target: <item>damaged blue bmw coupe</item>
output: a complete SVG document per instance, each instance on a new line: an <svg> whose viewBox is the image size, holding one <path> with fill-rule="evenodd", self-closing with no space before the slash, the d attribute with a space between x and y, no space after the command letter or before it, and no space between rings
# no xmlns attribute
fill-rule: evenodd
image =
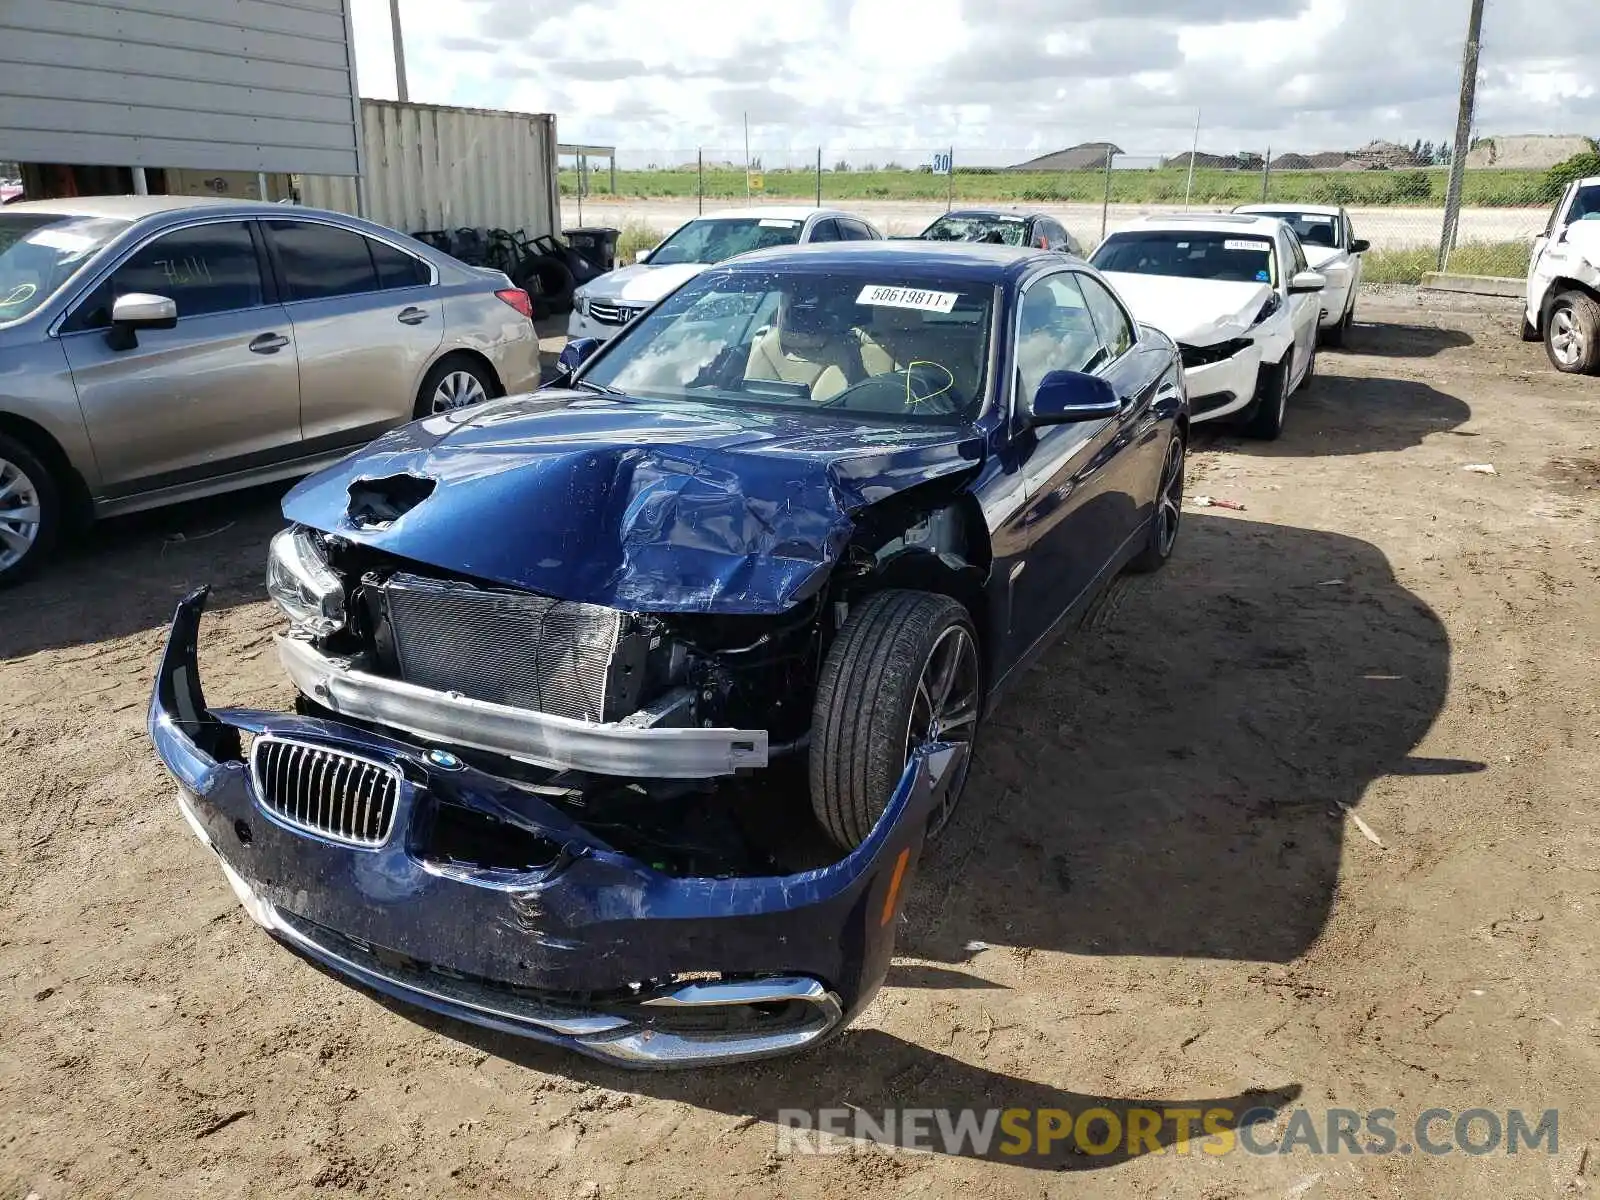
<svg viewBox="0 0 1600 1200"><path fill-rule="evenodd" d="M1160 568L1178 537L1188 416L1178 351L1164 335L1139 325L1091 267L1049 251L964 244L853 243L751 253L691 279L606 346L569 344L559 386L430 417L395 431L291 491L268 564L268 590L290 620L277 651L299 694L294 714L207 708L195 665L203 592L181 603L157 680L149 727L193 831L212 848L248 914L287 944L349 980L431 1010L637 1067L729 1062L797 1050L835 1034L872 999L890 964L897 916L925 840L946 829L966 781L975 734L999 695L1118 571Z"/></svg>

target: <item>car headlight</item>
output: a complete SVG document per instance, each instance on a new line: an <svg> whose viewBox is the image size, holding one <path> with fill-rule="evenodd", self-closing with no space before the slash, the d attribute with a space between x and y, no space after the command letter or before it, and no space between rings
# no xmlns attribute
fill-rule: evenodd
<svg viewBox="0 0 1600 1200"><path fill-rule="evenodd" d="M1277 292L1270 295L1257 315L1253 324L1258 325L1279 311L1282 306L1282 298Z"/></svg>
<svg viewBox="0 0 1600 1200"><path fill-rule="evenodd" d="M347 617L344 585L340 577L329 565L321 547L310 532L304 528L292 527L274 536L270 543L266 580L268 593L289 618L295 629L318 636L326 636L344 627Z"/></svg>

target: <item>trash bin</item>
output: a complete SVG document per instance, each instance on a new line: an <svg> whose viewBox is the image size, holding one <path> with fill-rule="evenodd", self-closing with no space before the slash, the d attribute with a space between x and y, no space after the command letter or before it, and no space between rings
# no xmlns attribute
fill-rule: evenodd
<svg viewBox="0 0 1600 1200"><path fill-rule="evenodd" d="M563 235L570 247L602 272L616 269L616 252L621 230L608 227L587 227L563 230Z"/></svg>

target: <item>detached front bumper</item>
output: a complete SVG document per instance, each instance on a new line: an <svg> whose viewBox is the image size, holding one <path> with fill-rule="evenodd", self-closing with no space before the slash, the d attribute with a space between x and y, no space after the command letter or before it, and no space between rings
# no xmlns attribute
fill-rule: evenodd
<svg viewBox="0 0 1600 1200"><path fill-rule="evenodd" d="M1262 360L1261 348L1257 343L1228 358L1202 366L1184 368L1186 387L1190 398L1192 422L1198 422L1230 416L1244 410L1255 397Z"/></svg>
<svg viewBox="0 0 1600 1200"><path fill-rule="evenodd" d="M180 603L156 681L148 725L159 756L179 785L179 808L192 830L218 855L225 876L250 916L280 940L344 978L429 1010L633 1067L667 1067L740 1061L797 1051L835 1034L871 1000L888 969L899 903L911 880L929 813L931 787L951 757L938 747L914 758L877 826L861 846L833 865L785 877L673 877L619 852L526 788L467 767L451 756L331 721L206 706L195 663L203 591ZM371 844L349 844L269 806L241 743L244 734L264 743L292 742L311 755L374 763L397 781L384 833ZM475 866L429 854L429 835L444 806L473 813L549 848L549 861L533 870ZM338 770L308 779L307 787L330 785Z"/></svg>

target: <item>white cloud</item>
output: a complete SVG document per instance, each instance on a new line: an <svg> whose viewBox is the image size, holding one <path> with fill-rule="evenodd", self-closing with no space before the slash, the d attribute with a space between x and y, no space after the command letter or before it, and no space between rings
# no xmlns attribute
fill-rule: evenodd
<svg viewBox="0 0 1600 1200"><path fill-rule="evenodd" d="M1349 149L1376 138L1442 140L1453 127L1466 5L1458 0L919 0L697 0L552 0L533 6L522 0L401 0L411 96L418 101L557 113L562 139L616 143L625 163L688 161L700 145L714 158L738 158L746 115L753 145L769 165L809 162L820 144L827 159L920 161L933 148L955 144L959 161L998 163L1084 140L1114 140L1132 153L1171 154L1187 148L1198 107L1203 149ZM1558 19L1543 0L1490 0L1484 35L1478 130L1483 133L1600 132L1600 102L1592 64L1600 58L1600 20ZM365 95L394 96L387 0L353 0L359 76Z"/></svg>

